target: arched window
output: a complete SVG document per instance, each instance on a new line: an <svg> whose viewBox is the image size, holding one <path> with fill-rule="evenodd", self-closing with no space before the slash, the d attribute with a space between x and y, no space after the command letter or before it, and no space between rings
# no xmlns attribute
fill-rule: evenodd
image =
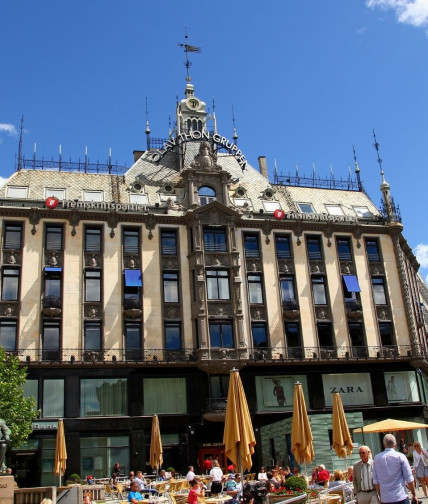
<svg viewBox="0 0 428 504"><path fill-rule="evenodd" d="M216 200L216 195L215 191L211 188L206 186L202 186L198 191L199 197L199 201L201 206L205 205L212 202Z"/></svg>

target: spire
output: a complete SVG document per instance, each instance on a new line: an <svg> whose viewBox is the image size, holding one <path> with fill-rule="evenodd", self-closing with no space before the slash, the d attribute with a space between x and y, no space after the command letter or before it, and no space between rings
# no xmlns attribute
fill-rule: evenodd
<svg viewBox="0 0 428 504"><path fill-rule="evenodd" d="M146 123L146 127L145 131L146 137L147 150L150 150L150 132L151 132L149 124L148 115L148 100L146 96L145 103L146 101L145 106Z"/></svg>
<svg viewBox="0 0 428 504"><path fill-rule="evenodd" d="M234 142L237 146L238 135L236 129L235 119L234 112L234 107L232 104L232 112L233 130L233 136Z"/></svg>
<svg viewBox="0 0 428 504"><path fill-rule="evenodd" d="M180 43L178 45L179 47L183 47L186 54L186 61L185 63L187 76L186 74L186 80L189 84L191 82L190 69L190 67L192 64L189 59L189 52L197 52L195 53L201 52L201 48L197 46L195 46L188 44L188 40L187 27L185 27L185 42L184 44Z"/></svg>
<svg viewBox="0 0 428 504"><path fill-rule="evenodd" d="M360 177L360 171L358 163L356 153L354 145L353 148L355 171L358 185L358 189L361 193L363 190L363 188Z"/></svg>
<svg viewBox="0 0 428 504"><path fill-rule="evenodd" d="M20 135L18 153L18 170L19 172L22 168L22 164L23 156L22 152L23 146L23 132L24 122L24 118L23 114L22 114L20 126Z"/></svg>

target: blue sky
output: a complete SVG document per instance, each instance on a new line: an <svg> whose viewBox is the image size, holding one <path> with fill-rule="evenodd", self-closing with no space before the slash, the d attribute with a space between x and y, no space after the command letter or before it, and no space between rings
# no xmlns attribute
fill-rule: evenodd
<svg viewBox="0 0 428 504"><path fill-rule="evenodd" d="M241 151L254 167L259 155L266 155L271 175L276 160L279 173L293 173L297 162L300 174L312 175L313 165L319 177L328 177L332 166L334 177L346 179L353 166L352 148L354 144L365 188L376 204L380 204L380 175L371 131L375 128L386 177L403 216L404 235L417 254L425 279L428 275L428 242L425 205L427 176L428 132L428 0L272 0L263 3L253 0L202 2L127 0L76 0L67 3L56 0L1 0L0 13L0 177L6 178L14 171L20 119L24 113L23 155L31 159L36 141L38 158L56 157L61 143L63 160L83 158L87 145L90 161L106 161L111 146L113 161L131 166L133 150L145 149L145 104L147 96L151 130L154 137L166 137L174 116L176 96L182 98L185 85L184 54L177 44L184 41L184 31L187 26L190 44L203 47L201 54L192 54L191 76L197 95L211 106L214 98L219 132L230 139L233 131L232 114L233 106Z"/></svg>

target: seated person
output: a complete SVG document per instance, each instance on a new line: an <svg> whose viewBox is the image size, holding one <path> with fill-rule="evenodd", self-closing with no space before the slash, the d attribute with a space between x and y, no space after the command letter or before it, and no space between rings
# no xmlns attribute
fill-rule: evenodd
<svg viewBox="0 0 428 504"><path fill-rule="evenodd" d="M128 495L128 502L132 503L133 504L137 504L138 502L143 500L143 497L139 490L138 482L134 481L131 484L130 491Z"/></svg>
<svg viewBox="0 0 428 504"><path fill-rule="evenodd" d="M137 471L137 473L132 482L136 482L138 486L138 490L141 492L146 493L156 494L157 492L154 488L149 488L145 479L142 473L142 471Z"/></svg>
<svg viewBox="0 0 428 504"><path fill-rule="evenodd" d="M268 479L267 476L264 465L262 466L259 473L258 472L257 480L260 481L266 481Z"/></svg>
<svg viewBox="0 0 428 504"><path fill-rule="evenodd" d="M117 475L116 473L112 473L112 475L110 479L109 480L109 484L112 489L117 490L117 483L118 483L117 479Z"/></svg>
<svg viewBox="0 0 428 504"><path fill-rule="evenodd" d="M323 466L322 464L318 466L318 473L316 483L322 486L324 486L326 482L328 482L330 478L330 473L326 470L324 464Z"/></svg>
<svg viewBox="0 0 428 504"><path fill-rule="evenodd" d="M267 481L268 483L272 483L274 485L275 489L278 489L280 486L278 481L274 478L272 470L267 473Z"/></svg>
<svg viewBox="0 0 428 504"><path fill-rule="evenodd" d="M191 488L188 495L188 499L187 500L188 504L198 504L198 497L205 497L205 490L201 482L196 479L193 480L189 482Z"/></svg>
<svg viewBox="0 0 428 504"><path fill-rule="evenodd" d="M235 474L237 475L229 474L228 478L224 485L223 491L225 491L227 495L233 498L228 502L231 504L239 504L242 491L241 473Z"/></svg>
<svg viewBox="0 0 428 504"><path fill-rule="evenodd" d="M83 504L91 504L93 500L92 492L84 492L83 497Z"/></svg>

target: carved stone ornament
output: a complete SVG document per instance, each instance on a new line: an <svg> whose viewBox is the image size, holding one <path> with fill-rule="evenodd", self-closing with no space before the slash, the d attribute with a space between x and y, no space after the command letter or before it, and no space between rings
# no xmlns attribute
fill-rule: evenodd
<svg viewBox="0 0 428 504"><path fill-rule="evenodd" d="M16 264L16 262L15 251L10 251L9 254L7 261L8 264Z"/></svg>
<svg viewBox="0 0 428 504"><path fill-rule="evenodd" d="M345 275L349 275L353 273L353 267L352 263L340 263L341 273Z"/></svg>
<svg viewBox="0 0 428 504"><path fill-rule="evenodd" d="M155 228L156 224L154 214L148 214L145 220L146 229L149 230L148 238L151 240L153 238L153 234L152 232Z"/></svg>
<svg viewBox="0 0 428 504"><path fill-rule="evenodd" d="M316 318L319 320L325 320L329 319L329 313L327 308L319 307L317 307L316 310Z"/></svg>
<svg viewBox="0 0 428 504"><path fill-rule="evenodd" d="M353 231L353 236L357 241L357 248L360 248L361 246L360 240L362 235L362 231L360 226L358 224Z"/></svg>
<svg viewBox="0 0 428 504"><path fill-rule="evenodd" d="M108 215L107 220L107 224L110 229L111 229L110 236L112 238L114 238L115 234L114 230L117 226L119 222L119 218L116 211L111 211Z"/></svg>
<svg viewBox="0 0 428 504"><path fill-rule="evenodd" d="M300 237L301 237L303 232L302 227L300 223L297 223L294 228L294 234L297 238L297 245L300 246L301 244L301 242Z"/></svg>
<svg viewBox="0 0 428 504"><path fill-rule="evenodd" d="M269 220L265 219L262 226L262 231L265 236L266 236L266 241L265 239L266 244L269 244L270 242L269 236L272 230L272 224Z"/></svg>
<svg viewBox="0 0 428 504"><path fill-rule="evenodd" d="M324 265L322 262L318 261L311 261L310 263L310 267L311 273L315 274L324 273Z"/></svg>
<svg viewBox="0 0 428 504"><path fill-rule="evenodd" d="M211 151L210 146L208 142L201 142L198 154L194 157L194 161L190 162L190 166L195 169L200 169L210 171L220 171L221 167L217 165L216 157Z"/></svg>
<svg viewBox="0 0 428 504"><path fill-rule="evenodd" d="M7 304L8 305L4 305L3 310L3 315L6 316L13 316L15 313L15 308L13 305Z"/></svg>
<svg viewBox="0 0 428 504"><path fill-rule="evenodd" d="M88 261L88 266L91 267L97 267L98 265L97 259L95 255L96 254L91 254L91 255Z"/></svg>
<svg viewBox="0 0 428 504"><path fill-rule="evenodd" d="M253 321L254 320L261 320L265 319L265 316L264 309L260 307L256 307L256 308L251 309L251 313Z"/></svg>
<svg viewBox="0 0 428 504"><path fill-rule="evenodd" d="M260 264L258 261L250 260L247 264L247 270L253 272L260 271Z"/></svg>
<svg viewBox="0 0 428 504"><path fill-rule="evenodd" d="M143 310L139 309L131 308L133 309L128 309L123 311L124 316L127 318L136 319L136 318L140 318L142 315L142 311Z"/></svg>
<svg viewBox="0 0 428 504"><path fill-rule="evenodd" d="M79 225L80 221L80 216L77 210L75 209L73 209L69 217L69 223L72 227L71 235L74 236L76 235L76 227Z"/></svg>
<svg viewBox="0 0 428 504"><path fill-rule="evenodd" d="M298 310L284 310L283 315L284 313L284 318L287 320L295 320L299 319L300 315L300 311Z"/></svg>
<svg viewBox="0 0 428 504"><path fill-rule="evenodd" d="M293 272L293 264L291 261L285 260L280 260L279 262L278 260L279 266L279 270L284 273L288 273Z"/></svg>
<svg viewBox="0 0 428 504"><path fill-rule="evenodd" d="M48 260L48 264L53 267L56 267L58 264L58 260L55 252L53 252L50 256Z"/></svg>
<svg viewBox="0 0 428 504"><path fill-rule="evenodd" d="M211 265L215 267L219 267L222 266L222 263L218 255L211 257Z"/></svg>
<svg viewBox="0 0 428 504"><path fill-rule="evenodd" d="M354 320L358 320L362 319L363 314L361 310L356 310L354 311L347 311L347 315L348 319Z"/></svg>
<svg viewBox="0 0 428 504"><path fill-rule="evenodd" d="M391 318L389 309L386 307L378 307L377 310L377 315L379 320L390 320Z"/></svg>
<svg viewBox="0 0 428 504"><path fill-rule="evenodd" d="M331 224L329 224L331 223L327 224L324 230L324 235L327 239L327 246L330 247L331 247L331 240L330 240L333 234L333 230Z"/></svg>
<svg viewBox="0 0 428 504"><path fill-rule="evenodd" d="M98 316L98 311L99 313L98 307L94 306L89 306L85 307L85 316L91 318L97 318Z"/></svg>
<svg viewBox="0 0 428 504"><path fill-rule="evenodd" d="M33 227L31 231L32 234L35 235L37 230L36 227L36 225L38 225L40 221L41 216L37 209L36 208L32 208L30 213L29 216L29 221L33 226Z"/></svg>
<svg viewBox="0 0 428 504"><path fill-rule="evenodd" d="M370 273L373 275L378 275L383 273L383 271L380 263L370 263Z"/></svg>
<svg viewBox="0 0 428 504"><path fill-rule="evenodd" d="M163 269L173 270L178 269L178 263L176 258L174 257L167 257L163 259Z"/></svg>

